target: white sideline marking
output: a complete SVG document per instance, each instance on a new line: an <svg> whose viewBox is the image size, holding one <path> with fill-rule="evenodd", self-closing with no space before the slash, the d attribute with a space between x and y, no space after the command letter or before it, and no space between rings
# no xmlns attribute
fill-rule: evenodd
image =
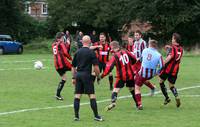
<svg viewBox="0 0 200 127"><path fill-rule="evenodd" d="M0 69L0 71L13 71L26 70L37 70L33 67L31 68L12 68L4 69ZM48 67L42 67L44 68L40 70L49 69L51 68Z"/></svg>
<svg viewBox="0 0 200 127"><path fill-rule="evenodd" d="M39 60L43 62L46 61L54 61L51 59L34 59L32 60L25 60L19 61L21 60L17 61L11 61L13 60L8 61L1 61L0 64L3 63L3 64L10 63L30 63L31 61L31 63Z"/></svg>
<svg viewBox="0 0 200 127"><path fill-rule="evenodd" d="M73 107L73 104L68 105L59 106L51 107L37 108L25 109L12 111L6 112L0 112L0 116L11 114L26 112L31 111L37 111L41 110L54 109L66 108ZM200 86L193 86L191 87L186 87L178 89L178 91L182 91L190 89L199 88L200 88ZM111 100L109 99L106 99L102 100L96 102L98 103L108 102ZM122 99L131 97L131 95L127 96L122 96L118 97L118 99ZM88 102L83 103L79 104L82 106L83 105L87 105L91 103ZM161 91L157 91L156 90L155 95L161 93ZM147 96L151 94L149 94L142 94L142 96ZM200 95L196 96L199 97L199 96Z"/></svg>

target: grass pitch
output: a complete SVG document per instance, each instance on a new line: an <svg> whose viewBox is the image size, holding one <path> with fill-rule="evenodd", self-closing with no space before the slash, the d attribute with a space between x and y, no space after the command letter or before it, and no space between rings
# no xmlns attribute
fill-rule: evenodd
<svg viewBox="0 0 200 127"><path fill-rule="evenodd" d="M104 107L110 103L109 101L111 94L109 90L108 79L107 77L102 80L100 85L95 84L98 104L99 113L106 120L102 122L97 122L93 120L93 115L89 103L88 105L89 100L87 96L83 96L81 100L83 104L80 108L80 121L76 122L72 121L74 117L72 103L73 105L73 96L74 88L71 83L71 72L67 73L68 80L67 81L62 94L65 99L64 101L57 101L54 97L57 86L60 79L54 68L52 55L48 54L24 54L22 55L6 55L0 56L0 127L115 127L170 127L199 127L200 125L199 118L200 120L200 80L199 76L200 66L200 57L197 56L193 57L183 57L178 79L176 85L176 87L180 90L179 93L182 103L181 107L177 109L175 105L175 101L173 95L169 94L172 100L170 104L166 106L162 105L164 97L159 93L152 97L146 95L142 98L144 109L143 111L137 111L134 102L130 97L118 99L116 108L111 111L107 112L104 111ZM40 60L44 63L45 69L40 70L36 70L32 67L35 60ZM130 95L127 89L125 88L120 92L119 97ZM151 81L157 85L157 92L159 91L158 78L156 77ZM145 94L151 92L144 85L142 88L142 93Z"/></svg>

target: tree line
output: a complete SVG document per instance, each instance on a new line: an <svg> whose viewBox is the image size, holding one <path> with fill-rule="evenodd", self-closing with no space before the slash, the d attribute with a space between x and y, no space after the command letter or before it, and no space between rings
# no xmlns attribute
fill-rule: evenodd
<svg viewBox="0 0 200 127"><path fill-rule="evenodd" d="M200 36L200 2L197 0L133 0L61 0L57 1L53 0L47 0L48 6L49 17L46 22L41 23L29 18L25 13L24 15L24 10L21 4L26 0L2 0L0 7L0 33L10 33L20 38L25 40L34 38L38 36L53 36L58 31L63 31L66 29L72 30L78 29L83 31L86 33L94 29L98 31L106 31L110 33L114 38L118 38L120 35L119 31L125 23L127 24L135 20L138 20L142 22L150 22L153 27L152 28L151 33L153 33L155 37L161 40L168 40L173 32L177 32L181 34L183 39L183 42L188 45L199 42Z"/></svg>

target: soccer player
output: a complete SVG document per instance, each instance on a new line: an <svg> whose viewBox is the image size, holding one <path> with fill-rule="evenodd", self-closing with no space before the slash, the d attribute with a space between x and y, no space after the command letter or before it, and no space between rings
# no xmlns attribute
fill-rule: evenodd
<svg viewBox="0 0 200 127"><path fill-rule="evenodd" d="M72 73L73 75L72 82L75 86L74 108L75 116L74 120L79 122L79 117L80 99L82 95L82 94L86 94L89 96L90 100L90 105L93 111L94 115L94 120L99 121L103 121L102 117L98 115L97 105L96 100L94 86L91 75L92 68L92 64L96 75L97 77L100 73L98 65L98 59L97 59L94 51L89 49L91 41L89 36L88 35L84 36L83 37L83 47L78 50L75 55L72 62Z"/></svg>
<svg viewBox="0 0 200 127"><path fill-rule="evenodd" d="M177 89L175 88L175 84L179 70L179 67L183 53L183 49L180 45L180 42L181 38L179 34L178 33L174 33L172 36L172 45L169 47L167 47L168 52L167 57L165 61L165 66L163 70L161 71L160 78L160 87L163 94L165 96L164 105L168 104L171 101L168 95L167 90L164 83L167 78L168 80L170 89L174 96L175 96L176 104L177 107L180 107L181 104L180 99L178 95Z"/></svg>
<svg viewBox="0 0 200 127"><path fill-rule="evenodd" d="M142 34L141 31L137 30L134 34L135 38L134 47L134 54L136 57L138 61L137 62L133 67L134 72L136 75L141 68L141 63L140 61L142 53L145 48L147 48L146 43L142 38ZM144 82L145 85L151 89L151 96L153 96L155 91L155 85L154 85L149 81Z"/></svg>
<svg viewBox="0 0 200 127"><path fill-rule="evenodd" d="M120 91L120 89L124 87L124 83L129 89L130 93L131 93L134 100L135 100L134 83L134 76L132 68L132 64L135 64L136 60L135 56L133 54L126 50L121 50L118 42L117 41L113 41L110 43L111 49L112 51L113 49L113 55L109 61L106 65L106 67L101 77L102 78L109 74L109 72L111 72L115 65L116 67L116 81L114 85L114 88L112 92L111 100L111 104L106 107L108 111L109 110L110 110L116 106L116 104L117 96ZM136 105L137 107L137 102Z"/></svg>
<svg viewBox="0 0 200 127"><path fill-rule="evenodd" d="M140 71L136 74L135 79L135 95L138 106L138 109L141 110L143 109L141 98L141 93L140 89L144 83L148 80L149 80L155 76L155 75L159 74L160 71L163 66L163 60L161 55L157 50L157 41L153 40L150 40L149 43L149 48L144 49L141 55L141 62L142 62Z"/></svg>
<svg viewBox="0 0 200 127"><path fill-rule="evenodd" d="M130 34L128 38L128 44L125 45L125 49L126 49L133 54L134 54L134 38L132 34Z"/></svg>
<svg viewBox="0 0 200 127"><path fill-rule="evenodd" d="M99 38L100 41L99 42L95 42L93 46L91 46L91 49L94 49L96 52L97 57L99 61L99 64L100 72L102 72L102 70L105 70L106 64L109 60L110 46L108 42L106 41L106 37L105 33L100 33ZM113 77L112 73L109 74L109 78L110 90L114 89L113 88Z"/></svg>
<svg viewBox="0 0 200 127"><path fill-rule="evenodd" d="M68 30L66 30L66 32L64 36L64 42L67 49L68 53L70 52L71 44L71 40L72 42L71 36Z"/></svg>
<svg viewBox="0 0 200 127"><path fill-rule="evenodd" d="M60 93L61 93L62 90L66 81L66 71L70 71L72 66L71 67L71 63L68 60L72 60L71 56L69 55L67 50L65 46L64 39L63 40L64 33L60 32L59 31L56 35L56 39L54 43L53 42L52 47L54 58L54 63L56 70L60 76L61 78L61 80L59 84L58 83L57 91L55 96L57 100L63 100L63 98ZM66 56L68 59L67 61Z"/></svg>

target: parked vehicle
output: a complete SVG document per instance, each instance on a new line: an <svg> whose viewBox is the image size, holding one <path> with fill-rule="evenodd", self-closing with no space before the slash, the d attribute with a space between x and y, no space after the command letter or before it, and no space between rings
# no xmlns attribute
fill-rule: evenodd
<svg viewBox="0 0 200 127"><path fill-rule="evenodd" d="M14 40L12 38L10 35L0 35L0 54L14 53L21 54L23 53L23 45L21 43Z"/></svg>

